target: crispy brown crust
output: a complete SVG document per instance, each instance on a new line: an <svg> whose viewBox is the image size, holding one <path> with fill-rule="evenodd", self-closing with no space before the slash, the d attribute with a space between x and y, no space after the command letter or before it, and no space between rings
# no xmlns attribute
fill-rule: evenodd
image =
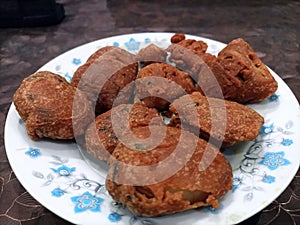
<svg viewBox="0 0 300 225"><path fill-rule="evenodd" d="M151 64L149 63L156 62L166 62L167 52L163 49L153 44L151 44L146 47L141 49L137 54L136 57L138 61L144 65Z"/></svg>
<svg viewBox="0 0 300 225"><path fill-rule="evenodd" d="M170 41L172 42L170 43L175 43L173 44L178 43L182 41L185 40L185 35L181 33L177 33L172 36Z"/></svg>
<svg viewBox="0 0 300 225"><path fill-rule="evenodd" d="M89 58L85 64L78 68L73 77L71 84L75 86L84 92L94 104L96 113L100 114L107 111L113 107L113 105L131 103L132 97L133 85L129 85L136 78L138 67L135 56L132 54L120 48L113 46L109 46L100 49L91 56Z"/></svg>
<svg viewBox="0 0 300 225"><path fill-rule="evenodd" d="M216 57L206 52L206 47L193 47L194 41L184 39L169 46L167 50L170 54L169 60L177 65L176 66L185 71L197 82L202 91L202 93L209 97L223 98L241 103L247 103L260 102L273 94L277 90L278 84L267 68L247 42L240 38L230 42ZM172 36L171 40L177 37ZM200 56L198 58L194 56Z"/></svg>
<svg viewBox="0 0 300 225"><path fill-rule="evenodd" d="M85 63L79 67L78 68L74 73L73 78L72 76L71 84L77 87L84 73L87 69L96 59L100 57L105 53L117 47L113 46L106 46L99 49L91 55L89 57Z"/></svg>
<svg viewBox="0 0 300 225"><path fill-rule="evenodd" d="M14 95L14 103L19 114L26 124L27 133L31 139L36 140L40 138L45 137L56 139L70 139L74 138L74 132L76 128L76 135L80 135L84 133L85 129L91 120L92 109L91 104L83 93L71 85L62 77L56 74L46 71L41 71L33 74L24 79ZM80 111L75 109L80 105ZM73 101L75 96L76 94L76 102ZM73 125L75 126L73 130Z"/></svg>
<svg viewBox="0 0 300 225"><path fill-rule="evenodd" d="M220 152L210 144L188 132L172 127L167 127L165 138L153 149L147 149L147 147L141 144L138 149L129 148L123 144L119 143L113 154L115 158L111 163L106 183L106 187L112 197L116 200L124 204L133 212L139 215L146 216L157 216L170 214L209 205L218 208L218 201L232 186L232 170L230 164ZM147 135L147 130L140 126L136 132L137 136L142 139ZM164 174L168 171L177 171L165 179L160 180L159 174ZM142 166L145 168L142 173L127 165ZM143 180L150 183L146 185L136 185L134 183ZM168 165L160 166L162 161L171 158ZM181 143L181 147L177 153L173 153L178 145L178 139ZM162 127L155 127L157 134ZM160 173L154 173L155 169L161 169ZM191 153L190 149L194 149ZM174 165L179 167L175 168Z"/></svg>
<svg viewBox="0 0 300 225"><path fill-rule="evenodd" d="M214 142L220 146L230 146L243 141L249 141L255 139L259 133L263 124L264 120L262 116L254 110L244 105L231 101L214 98L208 98L202 95L198 92L195 92L190 95L186 95L174 101L170 106L170 111L176 114L176 116L172 118L171 125L180 126L180 123L184 123L189 127L191 131L198 132L197 134L206 139L211 137L213 142ZM198 116L198 121L194 119L192 114L195 107ZM178 115L178 109L180 109L180 115Z"/></svg>
<svg viewBox="0 0 300 225"><path fill-rule="evenodd" d="M117 105L122 104L132 103L134 85L133 81L135 80L137 74L138 68L138 64L136 63L125 66L110 77L105 83L99 94L95 109L98 114L105 112L113 107Z"/></svg>
<svg viewBox="0 0 300 225"><path fill-rule="evenodd" d="M236 94L227 99L233 100L238 102L247 103L259 102L263 100L273 94L277 89L278 85L274 78L271 74L268 69L265 65L259 58L249 44L242 39L239 38L232 41L219 53L217 57L217 61L221 64L226 71L226 75L230 77L234 78L238 80L238 84L233 86L232 85L224 84L224 89L228 89L231 88L235 89L234 94Z"/></svg>
<svg viewBox="0 0 300 225"><path fill-rule="evenodd" d="M114 150L119 141L114 129L118 129L118 133L126 131L127 121L130 129L141 126L149 126L150 122L154 124L162 124L163 122L157 111L153 108L148 108L143 102L138 102L133 105L131 104L123 104L119 105L108 111L96 117L94 123L90 124L87 130L85 135L86 147L87 152L88 152L95 157L101 160L107 161L110 156ZM114 113L113 119L112 117L112 113ZM114 125L112 120L115 120Z"/></svg>
<svg viewBox="0 0 300 225"><path fill-rule="evenodd" d="M153 63L139 70L136 82L136 96L147 104L148 107L154 107L160 110L167 109L168 105L175 99L187 93L191 93L198 90L195 86L192 80L187 73L179 70L175 67L171 65L164 63ZM163 79L157 79L157 77L161 78Z"/></svg>
<svg viewBox="0 0 300 225"><path fill-rule="evenodd" d="M237 89L241 84L239 79L233 76L228 76L223 66L217 61L217 57L208 53L206 53L201 56L201 60L205 62L202 66L198 73L198 83L202 90L204 95L211 97L223 98L227 100L234 99L237 94Z"/></svg>
<svg viewBox="0 0 300 225"><path fill-rule="evenodd" d="M200 56L205 53L208 47L207 43L204 42L200 40L186 39L185 35L183 34L176 34L171 37L171 43L180 45L181 46L191 51L195 54Z"/></svg>

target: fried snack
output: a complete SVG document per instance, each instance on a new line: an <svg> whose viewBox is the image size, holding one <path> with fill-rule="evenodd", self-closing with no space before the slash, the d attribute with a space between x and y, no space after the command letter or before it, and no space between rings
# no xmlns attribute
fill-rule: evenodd
<svg viewBox="0 0 300 225"><path fill-rule="evenodd" d="M224 196L232 187L232 170L229 163L222 153L212 145L190 133L173 127L168 127L165 134L159 131L163 128L157 125L152 133L165 138L160 142L158 142L156 148L149 147L149 143L145 144L141 143L134 148L128 147L129 143L124 144L119 143L115 149L106 181L106 187L110 195L117 201L119 201L135 214L148 217L158 216L180 212L205 206L211 206L218 209L218 200ZM144 127L138 127L135 132L138 138L142 140L148 137L149 131ZM155 142L156 137L152 140Z"/></svg>
<svg viewBox="0 0 300 225"><path fill-rule="evenodd" d="M166 62L167 52L163 49L153 44L151 44L146 47L141 49L137 54L136 57L138 61L139 61L141 66L145 66L154 62Z"/></svg>
<svg viewBox="0 0 300 225"><path fill-rule="evenodd" d="M209 98L202 95L198 92L195 92L190 95L186 95L174 101L170 106L170 111L177 115L171 119L171 125L180 126L180 123L184 123L189 130L197 133L203 138L207 140L211 138L212 143L216 144L218 147L222 145L223 147L230 146L243 141L249 141L255 139L259 133L264 122L264 118L254 110L244 105L231 101L214 98ZM195 107L199 118L195 120L192 114Z"/></svg>
<svg viewBox="0 0 300 225"><path fill-rule="evenodd" d="M118 47L113 46L109 46L100 49L91 56L90 57L85 64L78 68L73 77L71 84L83 91L94 104L95 102L95 108L96 114L104 113L113 107L113 105L123 104L132 102L132 98L133 84L130 83L137 77L138 65L136 61L135 55L132 54Z"/></svg>
<svg viewBox="0 0 300 225"><path fill-rule="evenodd" d="M175 99L187 93L191 93L198 90L195 86L192 80L187 73L179 70L175 67L171 65L164 63L152 63L139 71L135 84L136 84L136 97L146 103L148 107L154 107L159 110L163 110L167 109L168 105Z"/></svg>
<svg viewBox="0 0 300 225"><path fill-rule="evenodd" d="M41 71L33 74L24 79L14 95L14 102L16 109L21 117L25 122L28 135L32 140L37 140L40 138L45 137L55 139L70 139L74 138L74 134L79 135L83 134L87 126L91 122L92 106L91 104L87 99L85 95L67 82L66 79L58 75L48 71ZM76 101L74 101L75 95L76 97Z"/></svg>
<svg viewBox="0 0 300 225"><path fill-rule="evenodd" d="M195 54L201 56L205 53L208 47L207 43L204 43L206 42L200 40L186 39L185 35L183 34L176 34L171 37L171 43L179 45L191 51Z"/></svg>
<svg viewBox="0 0 300 225"><path fill-rule="evenodd" d="M202 60L202 58L206 53L208 46L206 43L200 40L198 41L190 39L186 39L185 34L176 34L171 37L171 45L165 50L170 53L168 59L171 63L175 63L176 67L188 73L193 79L196 84L199 78L199 74L203 69L206 65L205 61ZM200 84L198 89L201 89Z"/></svg>
<svg viewBox="0 0 300 225"><path fill-rule="evenodd" d="M226 71L226 76L232 77L232 80L236 79L238 83L234 85L226 84L221 84L227 89L236 89L232 92L236 94L227 99L236 101L242 103L250 103L259 102L265 99L273 94L277 89L278 85L274 78L271 74L268 69L265 65L259 58L249 44L242 39L239 38L232 41L219 53L217 57L217 61L221 64Z"/></svg>
<svg viewBox="0 0 300 225"><path fill-rule="evenodd" d="M173 35L170 40L172 44L173 43L178 43L184 40L186 39L184 38L186 38L184 34L180 33L177 33Z"/></svg>
<svg viewBox="0 0 300 225"><path fill-rule="evenodd" d="M175 39L174 44L170 45L166 50L170 53L169 60L179 68L187 72L197 83L203 94L209 97L223 98L241 103L249 103L260 102L274 93L277 89L277 83L267 68L252 49L248 43L241 39L234 40L225 47L217 56L207 53L205 47L194 48L192 46L185 43L194 42L185 40L185 36L182 37L174 35L171 40Z"/></svg>
<svg viewBox="0 0 300 225"><path fill-rule="evenodd" d="M87 69L91 64L105 53L113 49L118 48L114 46L106 46L99 49L91 55L89 57L85 63L79 67L77 69L74 73L73 78L72 76L71 84L77 87L82 77Z"/></svg>
<svg viewBox="0 0 300 225"><path fill-rule="evenodd" d="M121 135L120 133L126 132L127 129L132 129L141 126L149 126L151 122L151 124L162 124L163 122L156 109L152 108L148 108L143 102L138 102L134 104L123 104L119 105L108 111L96 117L95 121L89 125L85 135L86 150L92 155L96 158L102 160L107 161L110 156L119 142L119 140L115 132L115 130ZM115 115L112 118L112 113Z"/></svg>

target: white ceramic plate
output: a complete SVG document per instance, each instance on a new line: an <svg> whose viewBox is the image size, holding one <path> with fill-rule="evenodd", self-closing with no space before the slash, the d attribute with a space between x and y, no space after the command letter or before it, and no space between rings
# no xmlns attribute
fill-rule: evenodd
<svg viewBox="0 0 300 225"><path fill-rule="evenodd" d="M8 113L5 129L5 144L8 158L15 173L22 184L34 198L50 210L66 220L76 224L92 225L97 224L123 224L129 225L145 224L149 225L184 224L212 224L221 225L238 223L248 218L263 209L282 193L294 176L298 169L300 156L300 122L298 102L289 88L275 73L271 71L279 85L278 91L268 99L259 104L250 105L265 117L265 123L258 138L254 141L241 144L230 151L226 151L226 155L232 165L234 172L233 190L227 193L221 201L219 210L213 210L209 207L157 218L144 218L135 216L112 200L105 190L105 172L98 173L90 167L79 152L76 144L71 142L45 141L31 141L27 136L24 124L17 113L13 104ZM107 38L92 42L73 49L57 57L43 66L40 70L48 70L59 74L70 80L77 67L84 63L88 56L101 47L108 45L116 45L134 53L149 44L153 43L163 48L168 47L171 33L138 33ZM195 36L187 35L187 38L203 40L209 45L208 52L215 54L223 48L225 44L215 41Z"/></svg>

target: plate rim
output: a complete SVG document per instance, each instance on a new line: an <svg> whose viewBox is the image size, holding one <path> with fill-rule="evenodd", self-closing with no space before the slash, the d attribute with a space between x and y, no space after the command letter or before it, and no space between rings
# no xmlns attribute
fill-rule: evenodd
<svg viewBox="0 0 300 225"><path fill-rule="evenodd" d="M45 202L36 194L32 192L34 192L31 188L29 184L23 184L25 183L20 181L24 179L18 175L20 174L15 173L15 168L13 168L12 163L11 155L7 147L9 145L7 142L8 138L8 131L9 129L7 124L9 116L16 110L12 101L6 116L4 127L4 141L5 151L10 165L17 178L24 187L29 194L33 196L33 198L37 200L41 205L48 209L55 214L67 221L72 223L76 223L75 218L68 218L62 217L62 214L57 211L54 206L48 205L41 202ZM168 32L141 32L139 33L132 33L110 36L82 44L68 50L51 59L37 70L42 70L50 64L56 61L61 57L63 57L71 52L75 51L81 48L83 48L89 45L94 45L100 42L104 42L109 41L112 39L126 38L138 35L139 36L148 36L146 35L155 36L161 35L166 36L171 36L176 33ZM270 68L268 67L272 74L277 80L279 79L285 86L285 87L289 92L289 96L293 97L293 104L297 104L298 115L299 113L299 103L296 98L296 97L292 91L279 75ZM253 213L249 216L238 222L241 222L249 218L255 214L260 211L281 195L285 189L289 186L293 179L289 182L285 184L283 190L276 195L276 197L265 206L260 207L260 209ZM223 45L227 45L222 42L208 38L190 34L184 34L189 38L196 38L198 39L212 41ZM292 177L294 177L298 170L297 168ZM300 158L298 161L298 169L300 164Z"/></svg>

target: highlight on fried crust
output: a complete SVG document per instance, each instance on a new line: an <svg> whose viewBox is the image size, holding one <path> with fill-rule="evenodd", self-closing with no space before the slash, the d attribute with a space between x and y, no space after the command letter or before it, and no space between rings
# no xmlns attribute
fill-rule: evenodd
<svg viewBox="0 0 300 225"><path fill-rule="evenodd" d="M172 127L168 127L163 141L154 148L150 149L142 143L135 147L129 147L121 143L117 145L110 163L110 167L106 183L106 187L111 196L116 200L127 206L129 210L136 214L149 217L170 214L204 206L211 206L218 209L218 200L224 196L232 187L232 170L228 161L219 150L205 141L188 132ZM138 127L136 133L140 138L144 137L147 132L144 127ZM156 132L159 132L160 127L155 127ZM196 144L192 147L193 151L190 151L192 145Z"/></svg>
<svg viewBox="0 0 300 225"><path fill-rule="evenodd" d="M76 70L71 82L71 84L78 88L86 94L91 102L94 103L95 111L97 115L105 112L111 109L114 105L121 104L131 103L132 99L133 85L130 84L135 80L138 70L138 66L135 55L127 51L115 46L107 46L97 50L94 54L90 56L86 62ZM118 101L114 100L118 97Z"/></svg>
<svg viewBox="0 0 300 225"><path fill-rule="evenodd" d="M223 147L227 147L245 141L254 140L258 135L264 122L264 119L261 115L251 108L236 102L214 98L209 98L198 92L191 93L193 94L183 96L173 102L170 106L170 111L176 114L171 120L170 126L178 126L182 123L186 124L190 131L195 132L195 129L201 137L207 140L211 140L213 143L218 144ZM196 109L198 118L196 121L191 115L191 109ZM179 117L176 109L181 109L180 119ZM192 104L186 100L192 99Z"/></svg>
<svg viewBox="0 0 300 225"><path fill-rule="evenodd" d="M143 102L137 102L134 104L123 104L119 105L108 111L96 117L94 121L90 124L86 131L85 136L86 151L98 159L107 162L110 156L113 152L115 148L120 141L121 135L129 129L131 130L137 127L147 127L154 124L158 125L163 123L163 121L156 109L152 108L148 108Z"/></svg>
<svg viewBox="0 0 300 225"><path fill-rule="evenodd" d="M14 104L20 116L25 122L28 135L32 140L37 140L43 137L55 139L71 139L75 137L74 132L76 129L76 135L82 135L92 119L92 106L84 94L66 81L66 79L57 74L47 71L40 71L31 75L24 79L14 95ZM73 101L76 94L77 101L73 104ZM76 110L79 106L81 110ZM77 112L74 114L74 110Z"/></svg>
<svg viewBox="0 0 300 225"><path fill-rule="evenodd" d="M221 88L222 92L222 98L244 104L260 102L273 94L277 90L278 86L277 82L272 75L269 70L247 42L241 38L236 39L232 41L224 48L216 56L206 52L207 48L199 41L187 39L181 34L175 34L171 39L172 44L166 49L170 54L169 60L177 65L175 66L182 68L187 71L190 75L202 89L202 93L209 97L219 97L220 95L218 89Z"/></svg>
<svg viewBox="0 0 300 225"><path fill-rule="evenodd" d="M238 79L238 84L234 86L229 86L225 88L234 88L234 95L227 99L236 101L242 103L250 103L259 102L265 99L273 94L277 90L278 86L277 82L271 74L269 70L246 41L240 38L239 38L232 41L223 49L218 53L217 60L222 66L225 70L227 76Z"/></svg>
<svg viewBox="0 0 300 225"><path fill-rule="evenodd" d="M177 98L185 94L194 92L199 90L195 85L193 81L190 76L186 73L169 64L165 63L153 63L141 69L138 74L137 78L135 82L136 97L146 103L148 107L153 107L159 110L166 110L171 102Z"/></svg>

